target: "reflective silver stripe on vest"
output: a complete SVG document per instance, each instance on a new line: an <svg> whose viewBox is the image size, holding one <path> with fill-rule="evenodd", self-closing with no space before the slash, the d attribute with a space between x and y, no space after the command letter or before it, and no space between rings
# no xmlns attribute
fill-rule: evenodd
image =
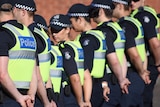
<svg viewBox="0 0 160 107"><path fill-rule="evenodd" d="M76 62L77 66L77 68L84 68L84 62Z"/></svg>
<svg viewBox="0 0 160 107"><path fill-rule="evenodd" d="M53 48L51 48L51 52L52 51L58 56L59 56L58 52Z"/></svg>
<svg viewBox="0 0 160 107"><path fill-rule="evenodd" d="M62 75L62 70L57 70L51 69L50 72L50 77L61 77Z"/></svg>
<svg viewBox="0 0 160 107"><path fill-rule="evenodd" d="M139 38L141 39L135 39L136 45L144 44L144 38Z"/></svg>
<svg viewBox="0 0 160 107"><path fill-rule="evenodd" d="M99 59L104 59L105 57L106 52L95 52L94 54L94 58Z"/></svg>
<svg viewBox="0 0 160 107"><path fill-rule="evenodd" d="M123 42L115 42L114 45L115 49L120 49L125 47L125 43Z"/></svg>
<svg viewBox="0 0 160 107"><path fill-rule="evenodd" d="M35 59L35 52L31 51L20 50L18 51L9 51L9 59Z"/></svg>
<svg viewBox="0 0 160 107"><path fill-rule="evenodd" d="M160 27L156 28L157 35L159 32L160 34Z"/></svg>
<svg viewBox="0 0 160 107"><path fill-rule="evenodd" d="M2 26L5 27L6 27L14 31L14 34L15 32L17 36L22 36L15 28L14 26L8 23L7 23ZM28 33L29 31L30 35L27 36L29 36L33 35L31 31L28 29Z"/></svg>
<svg viewBox="0 0 160 107"><path fill-rule="evenodd" d="M35 27L34 29L34 33L35 32L40 35L44 37L45 39L49 39L47 38L46 37L42 32L42 31Z"/></svg>
<svg viewBox="0 0 160 107"><path fill-rule="evenodd" d="M20 81L14 81L14 83L16 87L16 88L29 89L30 85L30 82L26 82L22 81L24 82Z"/></svg>
<svg viewBox="0 0 160 107"><path fill-rule="evenodd" d="M111 69L108 67L106 67L106 73L108 74L112 73Z"/></svg>
<svg viewBox="0 0 160 107"><path fill-rule="evenodd" d="M38 57L40 62L46 62L50 60L50 53L46 53L48 54L39 54Z"/></svg>

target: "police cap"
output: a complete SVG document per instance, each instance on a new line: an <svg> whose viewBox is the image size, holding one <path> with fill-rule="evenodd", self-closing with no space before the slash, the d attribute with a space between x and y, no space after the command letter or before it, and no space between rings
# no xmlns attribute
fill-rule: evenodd
<svg viewBox="0 0 160 107"><path fill-rule="evenodd" d="M36 4L35 4L34 0L14 0L15 5L13 5L17 8L22 9L29 11L34 12L36 11Z"/></svg>
<svg viewBox="0 0 160 107"><path fill-rule="evenodd" d="M3 8L2 5L5 4L9 4L13 6L14 4L13 0L0 0L0 11L11 11L12 9L12 7L8 9L9 8Z"/></svg>
<svg viewBox="0 0 160 107"><path fill-rule="evenodd" d="M56 16L55 14L52 18L51 16L50 23L50 25L48 25L52 28L53 28L58 31L62 30L64 28L70 27L71 25L71 23L68 15L58 14Z"/></svg>
<svg viewBox="0 0 160 107"><path fill-rule="evenodd" d="M126 5L130 5L132 0L111 0L116 3L120 3Z"/></svg>
<svg viewBox="0 0 160 107"><path fill-rule="evenodd" d="M112 0L93 0L91 4L90 3L90 7L102 8L105 9L109 10L114 9L114 4L113 6Z"/></svg>
<svg viewBox="0 0 160 107"><path fill-rule="evenodd" d="M42 28L47 31L48 29L46 21L41 15L35 14L33 18L34 22L41 28Z"/></svg>
<svg viewBox="0 0 160 107"><path fill-rule="evenodd" d="M67 14L68 16L73 17L88 17L89 15L88 8L89 7L84 5L84 4L77 3L77 4L72 5L69 10Z"/></svg>

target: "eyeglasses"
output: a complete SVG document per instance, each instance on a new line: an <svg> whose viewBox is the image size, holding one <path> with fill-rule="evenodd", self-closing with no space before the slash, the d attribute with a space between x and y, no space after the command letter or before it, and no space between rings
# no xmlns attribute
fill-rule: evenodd
<svg viewBox="0 0 160 107"><path fill-rule="evenodd" d="M141 0L131 0L134 2L139 2Z"/></svg>

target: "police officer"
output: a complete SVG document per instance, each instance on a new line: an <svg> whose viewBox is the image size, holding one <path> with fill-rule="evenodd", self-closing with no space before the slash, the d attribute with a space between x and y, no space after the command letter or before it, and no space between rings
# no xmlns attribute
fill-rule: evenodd
<svg viewBox="0 0 160 107"><path fill-rule="evenodd" d="M17 22L13 17L12 4L12 0L1 0L0 3L0 20L1 24L0 29L0 33L1 37L0 42L0 79L1 83L0 96L0 107L29 107L33 106L33 104L37 87L36 68L36 64L35 66L36 60L35 61L36 47L36 42L34 37L27 27Z"/></svg>
<svg viewBox="0 0 160 107"><path fill-rule="evenodd" d="M104 74L105 62L105 54L107 49L106 47L105 38L102 32L97 30L92 29L90 17L89 16L88 7L82 4L80 4L79 3L71 6L68 12L68 16L70 16L70 18L73 28L76 32L83 32L77 36L76 40L80 41L82 47L84 51L84 61L85 73L91 75L93 81L91 81L90 83L86 80L88 83L83 86L84 87L86 87L86 93L84 88L84 99L86 103L87 101L88 107L91 107L90 101L90 97L91 99L92 107L96 107L100 106L103 101L103 89L104 88L109 91L107 84L108 85L104 80L103 85L104 87L102 88L102 83ZM105 94L105 97L108 101L108 98ZM91 76L85 78L90 80L91 79L87 78ZM92 86L91 82L92 83L93 82L93 89ZM92 91L92 96L91 94Z"/></svg>
<svg viewBox="0 0 160 107"><path fill-rule="evenodd" d="M90 5L90 17L92 17L94 21L98 24L97 29L101 30L105 35L108 49L106 53L106 63L107 79L110 89L111 90L109 95L109 101L104 101L103 105L100 107L113 107L118 106L120 105L121 95L121 89L119 88L122 88L122 91L128 93L128 92L127 88L130 83L127 78L123 75L126 71L126 66L124 62L125 62L124 53L124 49L125 37L123 32L119 25L116 23L112 23L111 20L112 16L112 12L114 7L111 0L105 0L107 1L101 0L93 0L91 4ZM122 67L123 65L123 69L122 71ZM116 80L117 78L118 80L118 81Z"/></svg>
<svg viewBox="0 0 160 107"><path fill-rule="evenodd" d="M149 71L147 71L147 58L145 49L144 36L143 29L141 23L136 19L132 17L129 17L129 16L131 12L131 0L113 0L114 5L115 3L115 8L113 12L113 17L115 17L119 19L118 24L119 22L119 24L125 32L126 39L125 48L125 52L127 57L128 67L127 76L131 82L131 84L129 87L129 93L127 96L126 94L122 95L122 107L131 107L129 106L135 107L140 106L138 107L143 107L143 96L142 98L144 88L144 84L143 81L148 84L152 81L149 80ZM143 80L142 82L142 78Z"/></svg>
<svg viewBox="0 0 160 107"><path fill-rule="evenodd" d="M34 35L37 43L37 50L38 56L37 61L37 65L38 83L38 87L37 92L39 96L39 99L38 97L36 104L35 102L35 106L39 106L39 107L44 105L45 106L51 106L51 104L48 99L47 96L45 87L45 83L48 81L49 77L50 59L50 48L51 50L50 40L48 36L44 30L35 23L32 22L34 22L33 17L34 19L34 14L36 10L36 6L34 1L33 0L27 1L29 0L15 0L14 11L14 15L17 20L21 23L22 23L28 27ZM41 102L39 101L38 101L40 98ZM41 104L42 103L44 104Z"/></svg>
<svg viewBox="0 0 160 107"><path fill-rule="evenodd" d="M57 14L58 15L54 15L51 22L50 23L52 30L53 28L52 32L55 39L55 41L59 42L59 48L62 54L63 58L63 67L66 74L66 82L63 84L62 84L64 88L64 91L62 91L64 100L64 107L83 107L84 105L82 91L82 87L84 80L84 70L83 63L84 58L83 54L83 50L79 42L74 41L70 41L69 36L71 24L68 16L67 15Z"/></svg>
<svg viewBox="0 0 160 107"><path fill-rule="evenodd" d="M146 87L144 91L144 106L147 107L152 107L153 89L157 79L158 75L160 71L160 43L158 39L159 34L157 29L159 29L160 25L159 19L158 19L156 11L152 8L144 5L145 0L132 0L132 10L135 10L132 13L132 15L133 17L138 19L141 23L143 27L144 31L144 35L146 46L147 53L148 57L148 69L150 72L150 76L151 82L148 86L147 84Z"/></svg>
<svg viewBox="0 0 160 107"><path fill-rule="evenodd" d="M52 101L53 106L57 106L56 105L58 106L56 100L58 98L52 98L56 96L52 94L55 94L53 92L53 88L51 80L51 75L52 77L51 72L52 67L50 70L50 76L49 74L50 77L45 85L47 93L48 98L51 103ZM45 29L43 30L47 33L48 37L50 33L49 32L48 27L46 21L41 15L37 14L35 14L33 20L35 21L33 22L37 24L37 26L38 26L43 29ZM51 58L51 66L53 64L53 60ZM52 47L51 46L51 51L52 51ZM49 53L52 55L51 53L53 52L51 52ZM55 100L56 103L54 103ZM62 107L64 106L59 106Z"/></svg>
<svg viewBox="0 0 160 107"><path fill-rule="evenodd" d="M54 20L54 16L52 17L51 18L49 24L50 31L48 32L50 32L51 48L51 57L50 74L50 78L46 85L47 90L47 94L49 98L49 100L52 100L56 102L57 106L58 107L64 107L63 102L63 96L62 91L63 91L62 89L63 84L62 86L63 81L64 83L67 81L63 80L63 75L65 75L63 67L63 60L62 55L59 49L58 44L59 41L56 41L55 37L54 36L55 30L56 29L52 28L52 20ZM50 86L48 85L49 81L52 85Z"/></svg>

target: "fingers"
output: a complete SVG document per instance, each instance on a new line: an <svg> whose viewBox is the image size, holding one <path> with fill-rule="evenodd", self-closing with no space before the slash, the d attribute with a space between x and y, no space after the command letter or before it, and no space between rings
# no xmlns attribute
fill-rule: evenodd
<svg viewBox="0 0 160 107"><path fill-rule="evenodd" d="M110 94L110 89L108 87L104 89L103 92L103 96L106 102L107 101L108 102L109 101L109 97L106 95Z"/></svg>
<svg viewBox="0 0 160 107"><path fill-rule="evenodd" d="M122 90L122 93L124 93L128 94L129 93L128 89L128 85L125 85Z"/></svg>

